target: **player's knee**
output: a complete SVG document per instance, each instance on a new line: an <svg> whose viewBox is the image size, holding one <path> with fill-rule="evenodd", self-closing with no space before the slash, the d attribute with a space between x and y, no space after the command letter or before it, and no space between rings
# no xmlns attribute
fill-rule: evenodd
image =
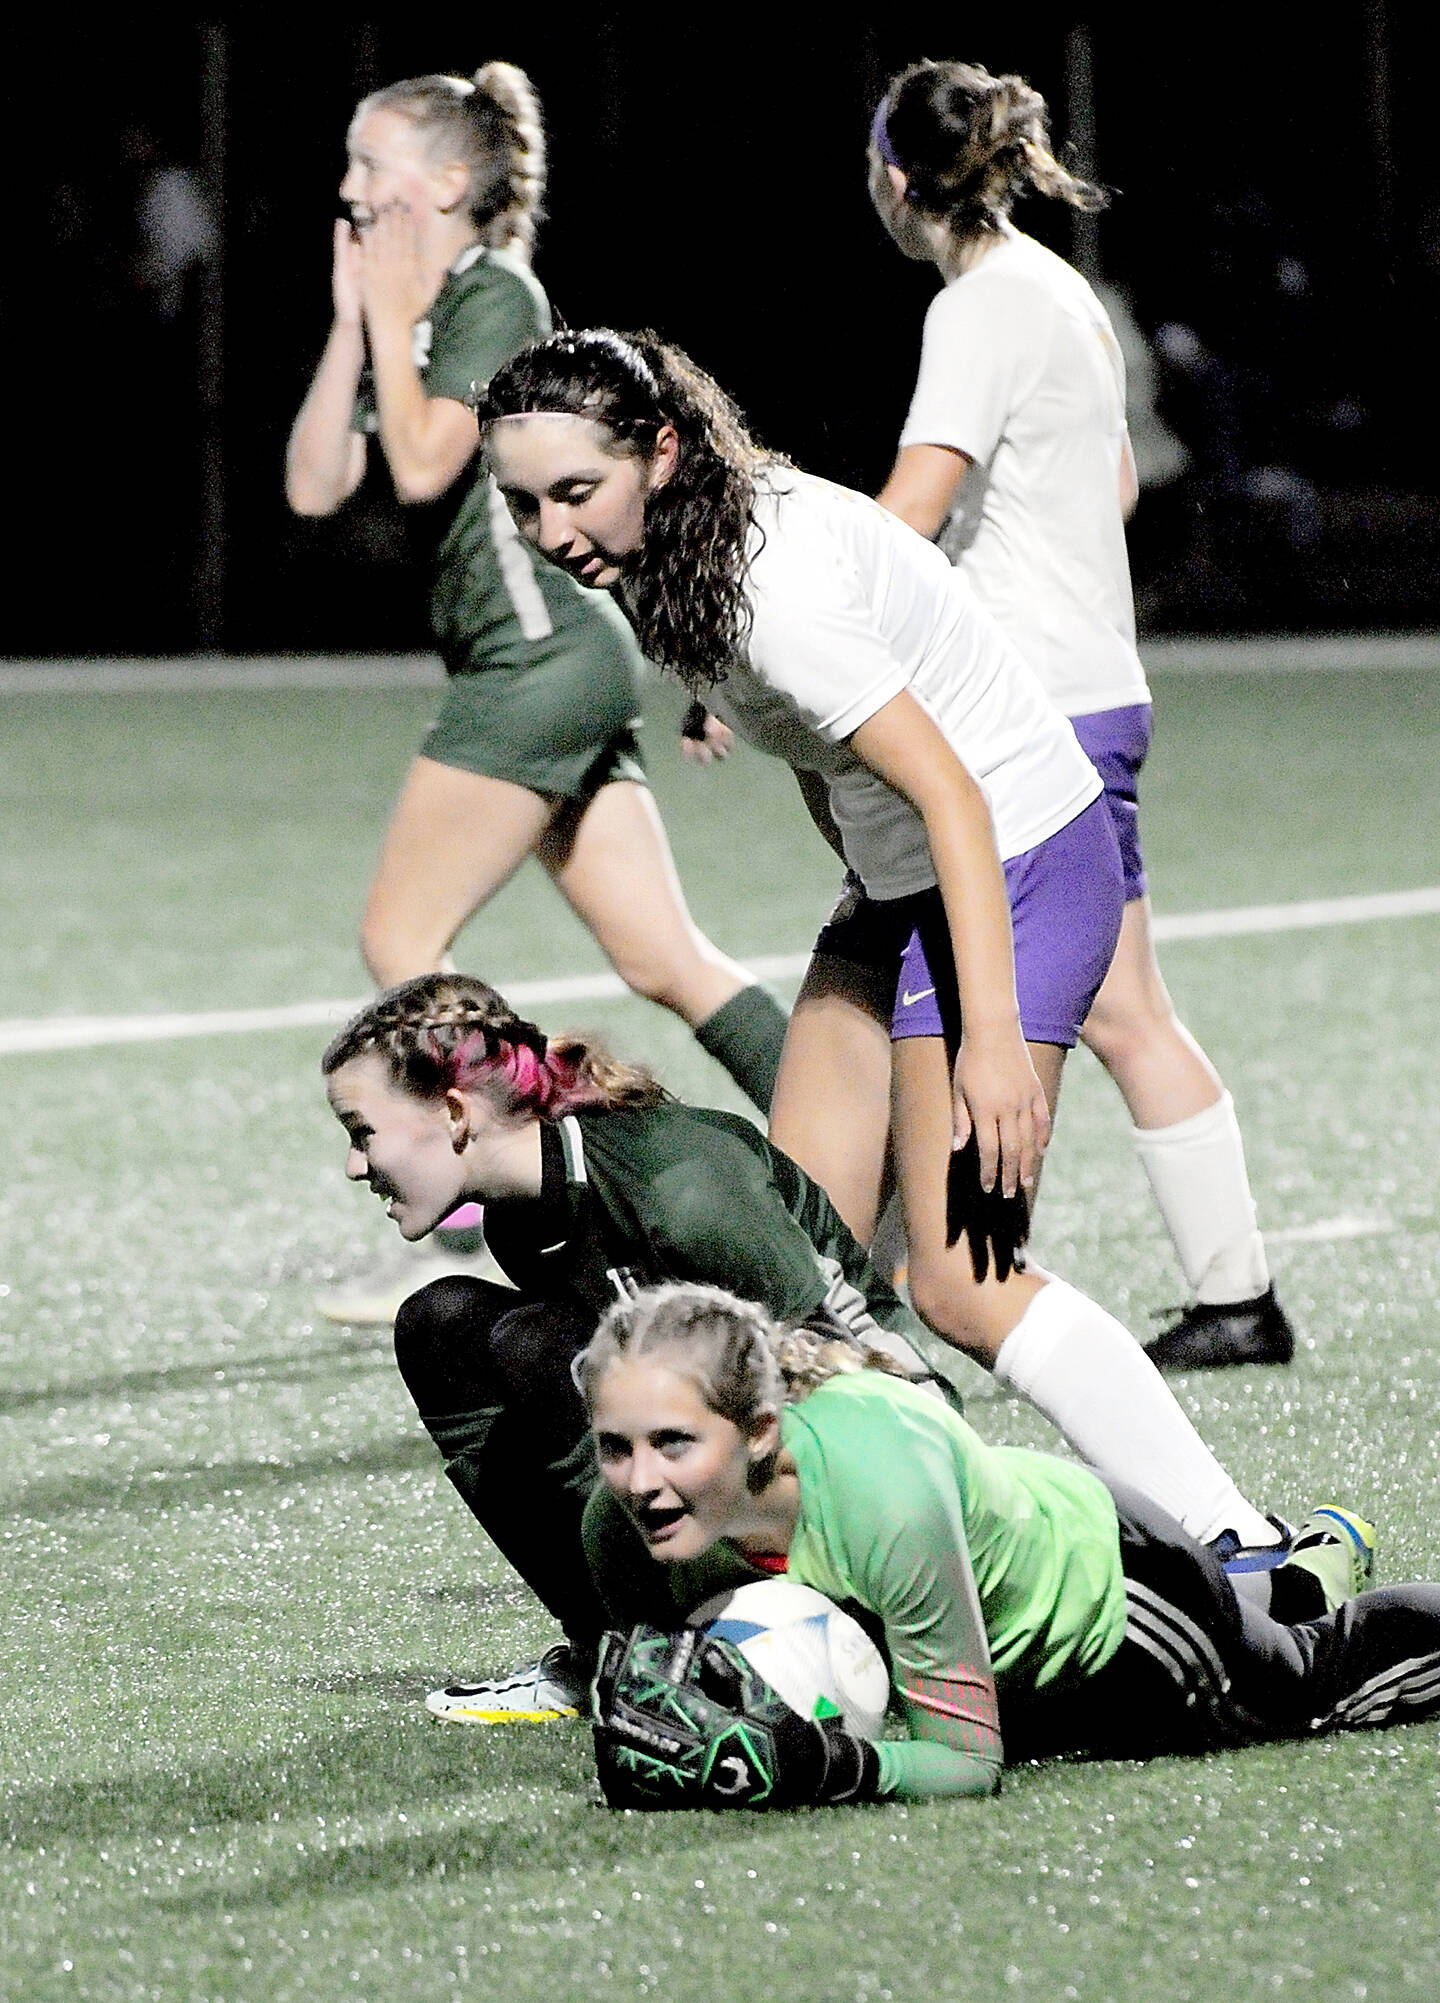
<svg viewBox="0 0 1440 2003"><path fill-rule="evenodd" d="M1083 1027L1083 1041L1107 1068L1122 1068L1146 1058L1174 1034L1174 1013L1167 994L1140 990L1119 1007L1111 1001L1093 1008Z"/></svg>
<svg viewBox="0 0 1440 2003"><path fill-rule="evenodd" d="M925 1323L939 1336L985 1368L990 1369L1003 1337L983 1310L978 1290L962 1285L957 1278L954 1257L930 1258L917 1257L912 1245L907 1281L912 1305Z"/></svg>
<svg viewBox="0 0 1440 2003"><path fill-rule="evenodd" d="M660 1006L675 1009L680 1001L683 983L677 978L677 971L672 965L660 962L650 954L612 953L611 957L615 971L633 993Z"/></svg>
<svg viewBox="0 0 1440 2003"><path fill-rule="evenodd" d="M496 1324L515 1306L514 1291L494 1283L459 1274L439 1278L406 1298L395 1317L394 1338L397 1366L421 1414L447 1413L498 1400L499 1382L490 1345Z"/></svg>
<svg viewBox="0 0 1440 2003"><path fill-rule="evenodd" d="M586 1423L583 1403L570 1371L573 1360L593 1332L593 1321L561 1303L533 1302L514 1306L494 1324L487 1341L491 1366L510 1407L536 1407L557 1417L562 1413L581 1427Z"/></svg>
<svg viewBox="0 0 1440 2003"><path fill-rule="evenodd" d="M362 959L371 977L381 989L394 985L417 972L428 970L436 964L436 951L427 951L425 941L401 932L390 917L367 910L362 919L358 939Z"/></svg>

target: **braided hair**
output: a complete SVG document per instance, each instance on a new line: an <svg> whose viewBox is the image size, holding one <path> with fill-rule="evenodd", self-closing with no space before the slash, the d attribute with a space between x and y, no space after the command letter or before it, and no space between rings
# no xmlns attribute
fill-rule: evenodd
<svg viewBox="0 0 1440 2003"><path fill-rule="evenodd" d="M470 178L463 204L483 243L490 249L508 250L529 261L540 214L546 174L546 148L539 101L526 74L515 65L493 61L475 72L473 80L437 73L396 82L367 96L357 109L356 118L373 109L393 111L417 128L434 158L464 162Z"/></svg>
<svg viewBox="0 0 1440 2003"><path fill-rule="evenodd" d="M321 1072L328 1077L350 1061L372 1052L383 1058L396 1084L419 1099L442 1099L448 1091L483 1089L495 1097L503 1111L554 1120L588 1107L651 1107L669 1096L648 1071L621 1063L587 1040L576 1036L548 1039L538 1025L518 1016L498 992L476 977L443 971L419 976L383 992L339 1031L322 1054Z"/></svg>
<svg viewBox="0 0 1440 2003"><path fill-rule="evenodd" d="M924 216L943 222L957 240L998 230L1018 195L1032 191L1087 211L1105 207L1106 195L1065 168L1051 150L1045 99L1016 74L993 76L981 66L950 61L916 63L892 78L877 113L871 135L880 157L907 176L906 202Z"/></svg>
<svg viewBox="0 0 1440 2003"><path fill-rule="evenodd" d="M696 1283L674 1283L648 1288L611 1308L575 1364L576 1380L589 1408L604 1372L623 1357L666 1356L693 1380L707 1406L748 1435L783 1405L798 1402L836 1375L872 1368L904 1379L906 1372L886 1353L828 1337L804 1326L788 1327L775 1323L761 1306L741 1300L718 1287Z"/></svg>

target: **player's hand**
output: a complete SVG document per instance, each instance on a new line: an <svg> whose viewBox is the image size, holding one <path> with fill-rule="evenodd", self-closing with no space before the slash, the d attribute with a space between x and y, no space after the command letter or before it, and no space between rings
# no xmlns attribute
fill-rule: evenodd
<svg viewBox="0 0 1440 2003"><path fill-rule="evenodd" d="M360 239L350 222L337 219L334 225L333 239L332 292L334 316L337 323L347 326L358 326L362 319L361 275L362 246Z"/></svg>
<svg viewBox="0 0 1440 2003"><path fill-rule="evenodd" d="M734 732L697 700L691 704L682 721L680 741L682 756L690 762L703 766L728 758L734 746Z"/></svg>
<svg viewBox="0 0 1440 2003"><path fill-rule="evenodd" d="M604 1638L593 1692L597 1769L609 1805L644 1809L814 1806L874 1799L880 1765L873 1747L829 1720L824 1726L804 1719L786 1705L734 1647L691 1627L671 1633L641 1625L626 1635L614 1631Z"/></svg>
<svg viewBox="0 0 1440 2003"><path fill-rule="evenodd" d="M418 223L408 203L396 200L381 207L361 235L360 291L366 320L373 322L387 320L409 326L424 317L437 295L438 285L424 269Z"/></svg>
<svg viewBox="0 0 1440 2003"><path fill-rule="evenodd" d="M954 1149L961 1150L974 1134L981 1188L988 1193L997 1187L1005 1199L1033 1190L1050 1132L1050 1117L1044 1092L1018 1029L988 1036L964 1032L954 1071Z"/></svg>

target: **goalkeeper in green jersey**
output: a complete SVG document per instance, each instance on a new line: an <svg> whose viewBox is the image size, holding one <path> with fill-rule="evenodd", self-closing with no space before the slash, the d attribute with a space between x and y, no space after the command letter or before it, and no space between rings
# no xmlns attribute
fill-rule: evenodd
<svg viewBox="0 0 1440 2003"><path fill-rule="evenodd" d="M420 1240L464 1200L484 1202L486 1242L518 1291L465 1275L435 1281L406 1300L396 1320L396 1361L455 1486L496 1544L557 1618L567 1639L515 1675L431 1693L434 1714L457 1723L575 1715L606 1616L584 1560L580 1519L596 1473L586 1415L569 1368L612 1304L660 1281L709 1283L759 1303L780 1324L813 1327L887 1355L904 1373L926 1380L919 1323L877 1273L820 1188L744 1119L677 1104L646 1071L616 1063L580 1039L549 1039L479 979L443 973L420 976L383 994L336 1035L322 1059L333 1108L351 1138L346 1172L379 1195L406 1241ZM1251 1509L1175 1406L1208 1495ZM1108 1475L1143 1486L1122 1428L1085 1454ZM1323 1606L1315 1556L1256 1579ZM1352 1553L1331 1542L1323 1561L1344 1572L1332 1600L1351 1590ZM932 1378L922 1399L934 1403L941 1388ZM1155 1374L1156 1396L1174 1402Z"/></svg>
<svg viewBox="0 0 1440 2003"><path fill-rule="evenodd" d="M1065 1751L1135 1758L1416 1720L1440 1712L1440 1585L1371 1590L1302 1625L1282 1624L1239 1597L1217 1558L1145 1498L1078 1465L1030 1450L987 1447L955 1412L839 1345L780 1330L765 1311L706 1286L654 1288L611 1310L577 1365L603 1477L585 1515L586 1552L617 1632L607 1636L593 1693L601 1784L617 1807L812 1806L880 1798L994 1793L1005 1761ZM875 1744L788 1711L726 1643L685 1632L686 1615L720 1590L776 1570L879 1622L909 1737Z"/></svg>

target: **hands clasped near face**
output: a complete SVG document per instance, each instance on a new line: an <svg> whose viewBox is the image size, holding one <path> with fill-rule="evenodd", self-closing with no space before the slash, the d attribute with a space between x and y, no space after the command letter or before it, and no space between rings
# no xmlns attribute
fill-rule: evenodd
<svg viewBox="0 0 1440 2003"><path fill-rule="evenodd" d="M334 232L333 294L336 318L357 323L362 320L373 330L398 325L407 329L426 314L436 298L444 273L437 279L427 267L418 219L409 203L399 197L370 212L363 223L336 221Z"/></svg>

